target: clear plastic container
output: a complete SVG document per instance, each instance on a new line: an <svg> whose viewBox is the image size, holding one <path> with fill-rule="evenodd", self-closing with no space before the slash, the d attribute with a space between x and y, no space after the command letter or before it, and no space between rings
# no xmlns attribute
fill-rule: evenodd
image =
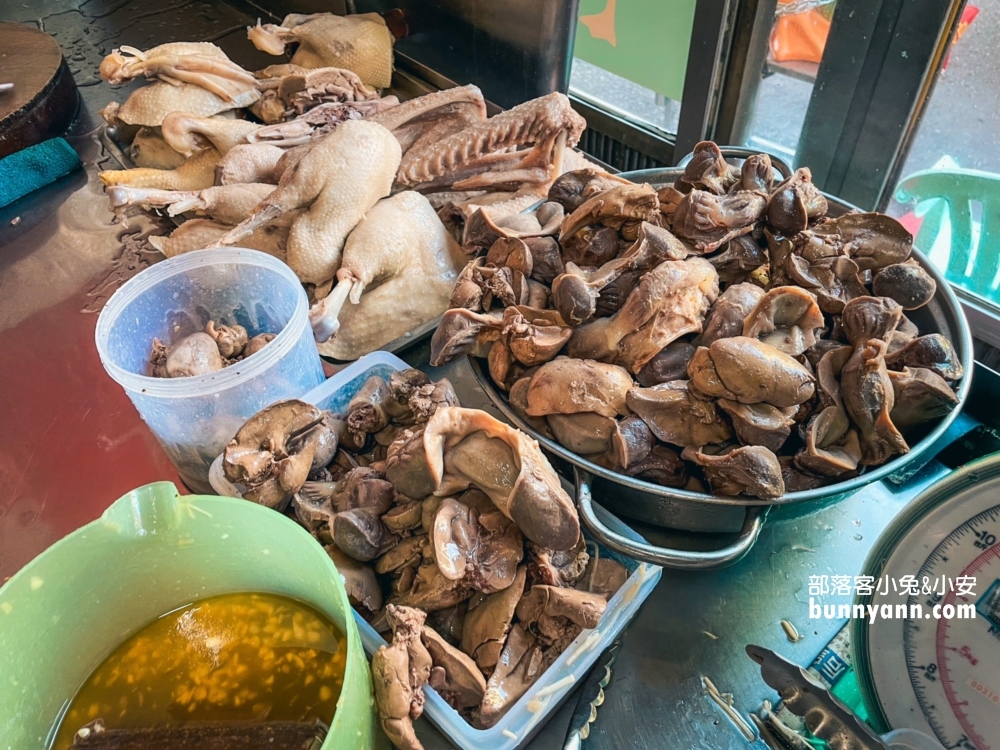
<svg viewBox="0 0 1000 750"><path fill-rule="evenodd" d="M431 688L425 688L426 700L424 713L456 746L465 750L512 750L526 744L586 674L600 655L615 639L632 619L659 581L662 571L659 567L643 564L598 545L600 557L613 558L629 570L629 578L612 599L596 628L583 631L538 680L510 709L493 728L482 730L474 728ZM386 378L392 373L409 367L403 360L384 352L374 352L357 361L304 396L302 400L337 413L345 413L350 400L370 376L377 375ZM355 611L355 617L365 650L370 655L387 642ZM211 479L214 489L221 495L240 497L241 488L227 481L221 470L221 454L212 466ZM639 535L599 507L594 507L601 521L617 533L637 541L643 541ZM596 543L587 538L592 550ZM572 487L566 486L572 497Z"/></svg>
<svg viewBox="0 0 1000 750"><path fill-rule="evenodd" d="M259 251L231 248L217 248L187 253L156 264L127 281L110 299L99 317L95 337L100 358L109 375L123 387L141 416L160 442L186 484L195 491L212 492L208 477L211 463L243 423L257 411L278 400L302 396L324 381L322 366L308 321L308 300L298 278L284 262ZM207 322L244 325L251 337L259 333L277 333L276 338L256 354L217 372L185 378L155 378L147 375L148 359L154 337L167 344L205 328Z"/></svg>

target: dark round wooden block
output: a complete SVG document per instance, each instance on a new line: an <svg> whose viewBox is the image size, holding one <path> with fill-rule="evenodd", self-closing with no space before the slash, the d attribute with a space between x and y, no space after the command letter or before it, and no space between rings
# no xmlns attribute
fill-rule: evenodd
<svg viewBox="0 0 1000 750"><path fill-rule="evenodd" d="M0 84L13 83L13 89L0 91L0 158L63 133L72 121L78 106L77 88L59 47L52 37L32 27L16 23L0 22Z"/></svg>

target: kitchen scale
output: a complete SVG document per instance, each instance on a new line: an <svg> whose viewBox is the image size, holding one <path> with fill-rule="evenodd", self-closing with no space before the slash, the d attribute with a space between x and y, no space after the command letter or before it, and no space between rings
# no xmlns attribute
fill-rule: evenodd
<svg viewBox="0 0 1000 750"><path fill-rule="evenodd" d="M852 607L863 606L868 618L851 618L849 634L857 699L849 709L830 689L830 684L766 648L747 646L747 653L761 665L763 679L780 694L785 709L805 719L806 728L833 750L1000 750L1000 452L957 469L927 488L885 530L870 553L861 574L871 578L871 593L856 597Z"/></svg>
<svg viewBox="0 0 1000 750"><path fill-rule="evenodd" d="M873 577L873 592L857 598L855 604L879 609L875 621L853 619L851 637L862 698L870 713L868 720L879 732L902 727L916 729L937 738L944 747L971 750L1000 750L1000 512L1000 454L968 464L926 489L883 533L866 562L862 574ZM883 607L891 607L892 618L882 619Z"/></svg>

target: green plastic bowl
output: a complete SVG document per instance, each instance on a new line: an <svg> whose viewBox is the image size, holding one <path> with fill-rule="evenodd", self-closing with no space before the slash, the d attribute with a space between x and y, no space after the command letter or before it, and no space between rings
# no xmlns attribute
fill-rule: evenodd
<svg viewBox="0 0 1000 750"><path fill-rule="evenodd" d="M200 599L225 593L255 592L279 594L307 603L333 621L347 635L346 675L324 750L367 750L376 746L376 720L368 665L340 574L322 548L298 525L275 511L243 500L210 496L179 496L173 483L161 482L139 487L118 500L97 520L67 536L33 560L0 589L0 748L11 750L45 749L57 720L86 678L118 644L144 625L167 612Z"/></svg>

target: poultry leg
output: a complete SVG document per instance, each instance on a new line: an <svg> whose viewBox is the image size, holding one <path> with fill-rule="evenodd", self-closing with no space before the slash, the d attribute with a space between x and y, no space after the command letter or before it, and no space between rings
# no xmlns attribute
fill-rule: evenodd
<svg viewBox="0 0 1000 750"><path fill-rule="evenodd" d="M310 322L313 329L315 340L320 343L326 342L337 333L340 327L339 318L340 312L349 297L356 282L349 278L339 279L330 294L325 298L311 307L309 312Z"/></svg>
<svg viewBox="0 0 1000 750"><path fill-rule="evenodd" d="M166 207L168 215L173 216L190 211L197 211L232 227L249 214L256 205L274 190L274 185L252 183L210 187L202 190L184 191L150 189L122 186L108 187L107 193L112 211L124 222L126 208L138 205L160 208Z"/></svg>
<svg viewBox="0 0 1000 750"><path fill-rule="evenodd" d="M342 264L337 273L337 283L330 295L312 308L310 318L317 342L322 343L337 334L327 353L340 359L352 359L385 343L441 313L446 309L455 280L464 263L464 254L448 233L427 199L418 193L407 191L378 202L357 225L345 244ZM345 305L351 314L346 317ZM341 325L348 329L341 333Z"/></svg>
<svg viewBox="0 0 1000 750"><path fill-rule="evenodd" d="M219 240L220 245L231 245L285 213L298 208L309 209L292 224L288 244L288 263L304 283L319 285L330 280L339 267L341 251L348 234L375 203L390 192L401 154L399 144L385 128L376 124L359 120L345 122L337 129L313 145L296 164L283 172L277 188L255 209L253 214Z"/></svg>
<svg viewBox="0 0 1000 750"><path fill-rule="evenodd" d="M142 168L103 171L98 175L105 186L124 185L143 188L153 188L169 190L199 190L210 187L214 184L216 167L220 158L219 152L212 147L195 153L179 167L173 170L162 170Z"/></svg>

